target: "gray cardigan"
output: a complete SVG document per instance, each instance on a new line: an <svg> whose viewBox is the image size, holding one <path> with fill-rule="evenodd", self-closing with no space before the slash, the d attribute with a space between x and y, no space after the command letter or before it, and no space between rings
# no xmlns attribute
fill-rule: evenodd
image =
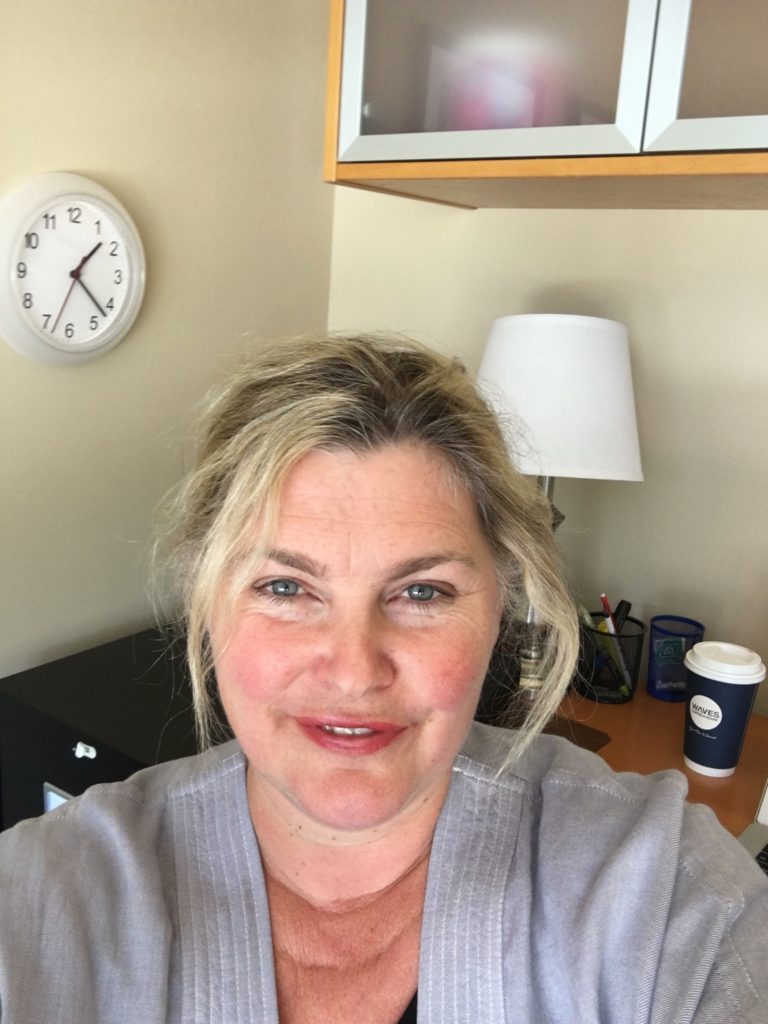
<svg viewBox="0 0 768 1024"><path fill-rule="evenodd" d="M768 1022L768 881L705 807L685 804L686 779L674 771L647 777L613 774L600 759L556 737L540 737L522 760L498 776L510 735L475 724L455 765L448 797L439 821L430 860L420 959L418 1015L419 1024L731 1024ZM98 787L48 815L25 822L0 836L0 1019L3 1024L171 1024L277 1024L277 1015L268 908L259 855L245 796L245 760L234 741L199 756L142 771L126 782Z"/></svg>

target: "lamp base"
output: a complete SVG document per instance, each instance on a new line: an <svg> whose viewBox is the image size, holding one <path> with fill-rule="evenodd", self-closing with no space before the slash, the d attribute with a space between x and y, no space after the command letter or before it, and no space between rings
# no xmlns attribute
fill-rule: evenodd
<svg viewBox="0 0 768 1024"><path fill-rule="evenodd" d="M520 675L518 683L518 689L521 694L526 695L533 699L543 686L543 662L544 644L541 629L535 622L527 622L522 627L521 639L518 648L518 657L520 668Z"/></svg>

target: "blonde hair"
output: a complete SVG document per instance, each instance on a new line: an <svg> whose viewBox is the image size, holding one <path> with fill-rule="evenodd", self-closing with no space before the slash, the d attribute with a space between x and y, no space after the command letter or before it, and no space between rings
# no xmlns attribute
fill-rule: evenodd
<svg viewBox="0 0 768 1024"><path fill-rule="evenodd" d="M552 533L550 505L534 482L518 473L511 462L499 423L459 362L403 337L330 335L263 344L208 402L202 419L196 466L167 501L160 550L172 569L183 616L200 745L210 744L218 724L212 710L213 667L207 633L215 609L242 589L274 526L282 483L299 458L314 450L368 451L387 444L416 443L440 453L475 501L479 525L494 555L504 596L503 625L496 652L514 651L515 619L522 601L531 600L546 639L544 683L529 706L512 755L518 756L554 713L571 679L579 647L576 614L561 576ZM254 551L253 523L257 514L263 527Z"/></svg>

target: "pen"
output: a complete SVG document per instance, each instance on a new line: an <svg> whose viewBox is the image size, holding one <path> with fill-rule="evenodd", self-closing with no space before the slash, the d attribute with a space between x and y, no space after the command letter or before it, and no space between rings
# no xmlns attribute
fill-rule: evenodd
<svg viewBox="0 0 768 1024"><path fill-rule="evenodd" d="M631 603L621 599L614 610L613 619L617 634L621 634L622 628L628 616L631 609Z"/></svg>
<svg viewBox="0 0 768 1024"><path fill-rule="evenodd" d="M607 598L606 594L602 593L600 596L605 615L604 621L606 630L612 637L616 658L623 680L623 685L620 690L624 696L628 696L631 691L632 682L618 637L618 632L616 628L613 612Z"/></svg>
<svg viewBox="0 0 768 1024"><path fill-rule="evenodd" d="M612 628L609 632L616 633L616 625L612 609L605 593L601 593L600 597L601 603L605 613L606 621L610 622Z"/></svg>

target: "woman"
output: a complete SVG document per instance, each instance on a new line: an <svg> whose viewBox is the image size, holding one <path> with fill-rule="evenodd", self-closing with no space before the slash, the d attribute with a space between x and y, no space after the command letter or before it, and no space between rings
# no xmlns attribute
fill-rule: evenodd
<svg viewBox="0 0 768 1024"><path fill-rule="evenodd" d="M214 686L236 739L194 758L147 770L124 783L95 788L58 811L19 826L0 839L0 1018L4 1024L32 1021L339 1022L390 1024L419 1022L754 1022L767 1020L766 944L753 939L768 928L768 884L703 809L686 806L682 776L614 776L600 760L555 737L536 737L571 678L577 647L576 617L556 569L547 503L510 465L497 424L459 365L403 340L327 338L266 347L226 386L208 410L196 466L171 505L170 549L183 604L199 729L206 741L216 730L210 701ZM495 730L472 721L492 652L504 646L522 596L532 598L549 638L548 675L521 731Z"/></svg>

